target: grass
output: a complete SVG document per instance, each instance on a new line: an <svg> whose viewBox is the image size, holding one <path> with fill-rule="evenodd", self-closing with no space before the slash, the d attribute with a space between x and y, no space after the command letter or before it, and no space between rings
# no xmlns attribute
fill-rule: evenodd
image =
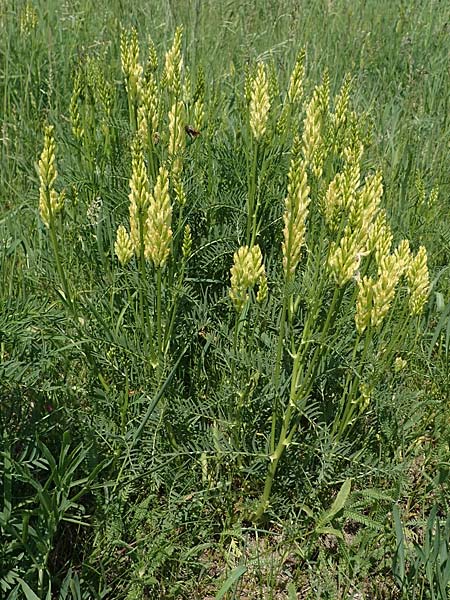
<svg viewBox="0 0 450 600"><path fill-rule="evenodd" d="M443 2L363 2L358 8L347 2L133 2L36 2L0 2L0 74L2 129L0 184L0 317L2 461L0 590L6 598L446 598L450 595L449 524L449 385L450 289L448 73L446 43L450 10ZM411 318L407 300L412 281L403 277L382 323L357 330L354 318L358 287L351 277L337 285L329 260L347 225L363 235L346 211L338 210L334 227L325 211L328 185L339 172L348 177L360 165L362 184L381 168L384 191L380 201L394 235L391 251L406 237L415 256L421 244L427 248L431 289L424 312ZM142 154L149 191L153 191L160 164L169 168L170 222L169 256L159 264L145 240L145 218L138 216L136 228L142 249L125 265L115 255L116 230L121 224L130 232L130 177ZM145 67L150 33L160 63L154 71L160 109L157 134L135 145L138 101L121 68L121 32L135 26ZM46 227L39 212L40 161L46 124L54 125L58 178L45 189L65 190L64 209L50 213ZM271 101L266 133L256 140L248 121L257 62L265 64ZM291 233L306 223L303 251L291 274L283 270L283 234L286 196L298 220ZM164 84L164 56L181 24L184 88ZM291 73L300 49L306 50L303 100L282 113ZM333 129L334 99L345 80L351 82L350 104L340 130ZM314 156L304 161L315 136L304 137L308 124L322 127L324 161L318 171ZM170 136L168 115L181 94L185 101L171 120L201 130L193 139L181 129L181 146ZM237 248L257 243L264 262L238 269ZM361 258L360 274L378 278L375 254ZM230 296L230 270L235 264L236 276L253 281ZM139 195L146 185L142 170L135 175L137 215L145 214ZM361 160L344 154L344 147L357 148L360 140L365 147ZM304 168L311 202L299 209L308 194L299 182ZM316 92L318 117L306 107ZM323 109L329 86L331 109ZM169 235L160 220L156 230Z"/></svg>

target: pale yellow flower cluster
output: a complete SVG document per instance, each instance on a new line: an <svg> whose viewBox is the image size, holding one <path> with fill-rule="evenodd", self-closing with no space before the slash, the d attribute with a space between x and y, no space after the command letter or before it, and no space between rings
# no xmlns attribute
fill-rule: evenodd
<svg viewBox="0 0 450 600"><path fill-rule="evenodd" d="M240 311L249 299L249 292L259 283L259 290L257 296L257 301L261 302L267 297L267 280L260 247L257 244L251 247L245 246L240 247L234 254L234 263L231 269L231 287L229 293L231 299L236 309Z"/></svg>
<svg viewBox="0 0 450 600"><path fill-rule="evenodd" d="M122 265L126 265L130 261L133 256L134 252L134 248L129 235L127 231L123 225L120 225L117 230L115 245L115 253L117 256L119 261Z"/></svg>
<svg viewBox="0 0 450 600"><path fill-rule="evenodd" d="M305 71L305 51L306 50L302 49L299 54L296 60L290 79L288 91L288 98L290 103L293 104L300 102L303 94L303 83Z"/></svg>
<svg viewBox="0 0 450 600"><path fill-rule="evenodd" d="M355 320L357 329L361 334L369 324L374 327L381 325L391 306L395 295L396 288L401 277L406 274L408 280L410 292L409 305L411 315L416 315L421 313L428 297L429 291L429 279L427 263L427 255L425 249L422 245L414 258L411 253L408 240L402 240L394 253L383 256L378 264L378 278L375 280L367 276L358 280L359 293L357 298Z"/></svg>
<svg viewBox="0 0 450 600"><path fill-rule="evenodd" d="M183 165L182 158L185 146L184 115L184 105L182 101L178 101L173 104L169 113L169 143L168 147L169 159L171 167L171 174L176 178L181 175Z"/></svg>
<svg viewBox="0 0 450 600"><path fill-rule="evenodd" d="M284 224L283 234L284 238L282 245L284 274L287 279L293 276L299 263L301 255L301 249L305 241L306 221L310 201L309 194L309 187L307 183L307 178L306 165L300 155L299 149L300 143L297 137L294 141L293 154L288 177L289 181L288 186L288 193L285 201Z"/></svg>
<svg viewBox="0 0 450 600"><path fill-rule="evenodd" d="M161 165L152 194L150 193L148 177L143 157L143 149L138 137L133 145L132 160L132 174L130 179L129 212L130 235L122 225L118 228L115 246L115 252L122 265L128 264L134 254L140 256L142 251L145 259L150 260L156 268L162 268L166 264L170 251L172 236L171 224L172 210L169 193L169 173L165 167Z"/></svg>
<svg viewBox="0 0 450 600"><path fill-rule="evenodd" d="M150 189L147 171L144 160L142 142L138 135L133 143L132 152L132 172L130 180L129 207L130 232L132 244L137 255L140 255L141 243L145 240L147 229L147 222L148 210L150 202Z"/></svg>
<svg viewBox="0 0 450 600"><path fill-rule="evenodd" d="M328 261L328 265L339 286L345 285L350 279L356 275L362 258L370 252L370 236L374 221L378 215L381 198L383 190L381 174L377 173L366 178L364 186L360 189L360 160L362 153L361 145L354 149L349 149L345 152L346 162L342 173L338 173L329 186L326 196L324 210L325 219L332 229L336 227L339 216L345 219L346 223L339 243L331 242Z"/></svg>
<svg viewBox="0 0 450 600"><path fill-rule="evenodd" d="M57 177L56 160L56 146L54 138L52 125L47 125L45 129L44 145L38 165L39 179L40 183L39 194L39 208L41 219L48 228L50 225L50 221L64 208L64 193L59 193L53 188Z"/></svg>
<svg viewBox="0 0 450 600"><path fill-rule="evenodd" d="M142 87L143 68L139 61L139 42L136 28L132 28L131 32L122 31L120 45L122 70L125 76L127 93L134 103L139 101Z"/></svg>
<svg viewBox="0 0 450 600"><path fill-rule="evenodd" d="M180 25L176 30L173 42L171 49L166 52L165 59L165 66L163 78L169 90L178 98L181 92L181 74L183 63L181 52L182 39L183 33L183 29Z"/></svg>
<svg viewBox="0 0 450 600"><path fill-rule="evenodd" d="M325 119L329 109L329 87L330 87L328 74L326 72L321 84L315 87L311 99L306 107L306 113L303 124L303 154L306 162L316 178L322 177L323 165L326 152L326 140L322 139L322 131Z"/></svg>
<svg viewBox="0 0 450 600"><path fill-rule="evenodd" d="M145 242L145 257L151 261L156 268L162 268L166 263L169 255L172 236L171 224L172 214L172 208L169 195L169 174L166 168L161 166L159 172L151 199L148 213L147 228Z"/></svg>
<svg viewBox="0 0 450 600"><path fill-rule="evenodd" d="M255 140L259 141L264 135L266 131L270 106L269 85L265 65L259 62L256 75L252 82L250 93L250 103L249 112L250 126Z"/></svg>
<svg viewBox="0 0 450 600"><path fill-rule="evenodd" d="M159 97L158 88L155 76L151 71L143 84L141 92L141 103L138 109L138 129L143 137L145 137L149 131L152 138L158 130L159 120Z"/></svg>

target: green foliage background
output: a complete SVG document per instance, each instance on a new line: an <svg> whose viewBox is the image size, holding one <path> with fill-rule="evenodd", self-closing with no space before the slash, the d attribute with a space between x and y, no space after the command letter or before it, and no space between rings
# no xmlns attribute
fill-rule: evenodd
<svg viewBox="0 0 450 600"><path fill-rule="evenodd" d="M450 8L445 2L423 1L211 2L34 1L38 24L28 35L20 29L24 2L0 0L0 110L2 126L0 149L0 363L2 487L0 589L7 598L245 598L347 598L359 592L366 598L445 598L449 594L448 521L450 293L449 158L449 64ZM318 416L320 401L337 385L341 346L337 347L329 377L322 377L305 418L311 425L286 456L275 486L268 521L256 528L248 518L249 508L262 489L265 472L260 433L270 417L269 392L254 373L269 373L271 339L261 339L260 353L240 356L239 370L245 382L243 412L235 415L235 391L229 383L229 341L233 323L227 292L232 256L240 241L238 211L245 193L240 106L246 67L261 59L271 66L285 90L297 53L304 46L307 53L306 96L328 70L332 94L337 93L347 72L352 76L352 105L364 117L368 142L364 158L366 168L382 167L385 187L384 200L396 238L427 246L433 288L428 306L412 345L398 350L409 361L405 374L385 370L367 420L357 424L351 438L335 446ZM161 382L149 378L140 336L121 301L135 284L134 274L117 271L113 250L116 227L126 218L130 167L128 117L120 65L120 30L135 25L143 45L150 33L161 59L180 23L184 28L183 54L193 76L204 68L209 110L202 140L190 148L189 219L196 249L172 342L172 359ZM116 131L116 153L105 159L99 139L91 139L91 155L82 159L71 132L69 110L74 71L88 57L96 57L116 93L111 127ZM39 220L37 163L47 120L55 125L61 186L67 189L63 258L83 309L77 319L67 315L46 231ZM268 195L284 199L289 148L273 148ZM354 479L346 505L331 507L347 479ZM439 187L437 202L429 209L421 198ZM342 320L344 338L353 327L350 314ZM268 313L253 328L275 322L276 315ZM276 256L266 252L274 283ZM265 237L266 250L282 239ZM281 203L272 215L273 223L281 216ZM341 536L322 532L328 525Z"/></svg>

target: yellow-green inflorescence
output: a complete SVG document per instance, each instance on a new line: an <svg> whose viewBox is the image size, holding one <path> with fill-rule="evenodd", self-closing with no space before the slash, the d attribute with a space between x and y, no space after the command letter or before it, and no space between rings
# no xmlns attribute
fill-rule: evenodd
<svg viewBox="0 0 450 600"><path fill-rule="evenodd" d="M183 164L183 154L185 146L184 117L184 105L182 101L178 101L173 104L169 113L169 140L168 151L172 177L177 178L181 175Z"/></svg>
<svg viewBox="0 0 450 600"><path fill-rule="evenodd" d="M255 140L258 141L263 137L266 131L268 118L270 107L269 82L267 77L265 65L259 62L255 78L252 81L250 92L250 103L249 112L250 126Z"/></svg>
<svg viewBox="0 0 450 600"><path fill-rule="evenodd" d="M429 275L427 263L427 255L426 248L421 245L415 257L412 257L407 268L407 277L410 291L409 306L411 315L419 315L423 310L429 294L430 286Z"/></svg>
<svg viewBox="0 0 450 600"><path fill-rule="evenodd" d="M137 31L134 27L130 32L122 31L120 48L121 50L121 58L122 70L125 76L127 93L132 101L136 102L140 96L142 85L143 68L139 61L139 44Z"/></svg>
<svg viewBox="0 0 450 600"><path fill-rule="evenodd" d="M54 138L52 125L47 125L45 129L44 145L38 165L39 178L40 182L39 195L39 210L42 221L48 228L50 225L50 221L64 208L64 193L59 193L53 188L57 177L56 160L56 147Z"/></svg>
<svg viewBox="0 0 450 600"><path fill-rule="evenodd" d="M136 255L140 255L141 244L146 238L148 210L150 202L149 182L143 154L142 143L140 136L137 136L134 141L132 149L132 174L130 180L129 206L130 232L131 241Z"/></svg>
<svg viewBox="0 0 450 600"><path fill-rule="evenodd" d="M117 256L120 263L124 266L130 261L133 256L134 252L134 248L129 235L127 231L123 225L120 225L117 230L115 245L115 253Z"/></svg>
<svg viewBox="0 0 450 600"><path fill-rule="evenodd" d="M249 298L249 292L259 283L259 290L257 296L257 301L261 302L267 297L267 280L261 252L260 248L257 244L251 247L245 246L240 247L234 254L234 263L231 269L231 285L229 293L231 299L237 311L241 310Z"/></svg>
<svg viewBox="0 0 450 600"><path fill-rule="evenodd" d="M168 50L165 56L165 67L163 77L169 91L173 93L176 98L179 98L181 91L181 74L183 63L181 52L183 29L181 26L176 29L172 47Z"/></svg>
<svg viewBox="0 0 450 600"><path fill-rule="evenodd" d="M300 154L300 142L297 137L294 141L293 153L289 173L288 193L285 201L284 228L283 232L284 238L282 245L283 257L283 266L286 279L293 276L300 260L302 247L305 241L306 221L310 201L309 194L309 187L307 183L306 165Z"/></svg>
<svg viewBox="0 0 450 600"><path fill-rule="evenodd" d="M146 231L145 244L145 257L150 260L156 268L162 268L166 264L170 251L172 236L171 222L172 216L172 210L169 193L169 173L165 167L161 166L159 172L154 188L149 207Z"/></svg>

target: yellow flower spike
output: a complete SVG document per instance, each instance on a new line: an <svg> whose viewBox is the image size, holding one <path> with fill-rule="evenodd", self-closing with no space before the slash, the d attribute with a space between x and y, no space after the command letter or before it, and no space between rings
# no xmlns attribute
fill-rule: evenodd
<svg viewBox="0 0 450 600"><path fill-rule="evenodd" d="M258 282L261 290L260 301L263 301L264 288L267 282L264 282L265 274L261 251L258 245L249 248L248 246L241 246L234 254L234 262L231 271L231 285L229 293L231 299L236 309L240 311L249 298L249 290L253 289Z"/></svg>
<svg viewBox="0 0 450 600"><path fill-rule="evenodd" d="M184 118L184 103L180 101L173 104L169 114L169 144L168 151L172 176L177 177L181 174L183 165L182 160L182 155L184 151L185 145Z"/></svg>
<svg viewBox="0 0 450 600"><path fill-rule="evenodd" d="M125 76L125 80L127 92L133 101L137 101L140 96L142 88L142 84L143 68L139 61L139 55L140 51L137 30L133 27L130 33L122 30L120 48L121 46L121 58L122 70Z"/></svg>
<svg viewBox="0 0 450 600"><path fill-rule="evenodd" d="M49 227L51 219L59 213L63 209L64 203L64 193L58 193L53 187L57 177L56 162L56 146L53 133L54 129L52 125L47 125L45 129L44 138L44 145L38 165L39 178L40 182L39 195L39 209L41 218L45 225Z"/></svg>
<svg viewBox="0 0 450 600"><path fill-rule="evenodd" d="M303 153L305 160L309 163L311 163L315 153L320 144L321 138L322 111L319 94L316 87L306 110L306 115L304 121L303 134L302 138L303 142Z"/></svg>
<svg viewBox="0 0 450 600"><path fill-rule="evenodd" d="M250 275L250 281L254 281L255 284L261 277L264 271L264 267L262 261L262 254L259 245L256 245L251 248L250 254L251 260L249 267Z"/></svg>
<svg viewBox="0 0 450 600"><path fill-rule="evenodd" d="M186 194L182 180L178 177L176 177L174 181L172 183L175 196L179 204L182 206L186 203Z"/></svg>
<svg viewBox="0 0 450 600"><path fill-rule="evenodd" d="M333 230L338 226L338 218L342 205L342 196L341 192L342 186L342 173L338 173L330 183L327 189L321 208L323 215L324 215L326 224Z"/></svg>
<svg viewBox="0 0 450 600"><path fill-rule="evenodd" d="M310 201L309 194L310 189L307 183L306 164L294 153L291 162L289 173L288 193L285 201L284 224L282 249L283 253L283 265L285 277L289 278L293 276L299 263L301 255L301 249L305 241L306 221ZM298 142L298 138L294 142L294 147Z"/></svg>
<svg viewBox="0 0 450 600"><path fill-rule="evenodd" d="M353 200L350 209L349 220L353 228L362 228L366 233L368 239L368 232L378 212L383 190L381 173L378 172L373 175L366 178L364 185L360 193L356 195L353 194Z"/></svg>
<svg viewBox="0 0 450 600"><path fill-rule="evenodd" d="M367 244L367 250L374 253L376 263L379 267L383 258L384 257L390 254L393 236L389 224L388 224L385 210L380 210L374 222L370 228L368 233Z"/></svg>
<svg viewBox="0 0 450 600"><path fill-rule="evenodd" d="M266 131L270 106L269 85L265 65L259 62L256 75L252 82L250 94L250 100L249 113L250 125L254 138L258 141L263 137Z"/></svg>
<svg viewBox="0 0 450 600"><path fill-rule="evenodd" d="M398 263L398 267L401 274L402 274L406 271L410 264L411 258L411 254L409 241L407 239L403 239L399 244L397 248L395 249L394 254L396 256Z"/></svg>
<svg viewBox="0 0 450 600"><path fill-rule="evenodd" d="M184 228L183 240L182 249L182 254L184 259L188 259L191 255L192 249L192 238L191 229L189 224L187 224Z"/></svg>
<svg viewBox="0 0 450 600"><path fill-rule="evenodd" d="M422 312L427 301L430 289L429 273L427 263L427 252L424 246L421 245L415 257L411 258L407 271L407 276L410 293L409 306L411 315L418 315Z"/></svg>
<svg viewBox="0 0 450 600"><path fill-rule="evenodd" d="M330 96L330 80L328 70L326 70L322 78L322 82L317 88L320 107L322 114L326 114L329 110Z"/></svg>
<svg viewBox="0 0 450 600"><path fill-rule="evenodd" d="M119 262L124 266L130 261L132 257L134 252L132 243L129 235L124 226L120 225L117 230L115 245L115 253L118 258Z"/></svg>
<svg viewBox="0 0 450 600"><path fill-rule="evenodd" d="M74 80L73 89L71 97L69 111L72 130L73 135L78 141L82 139L84 132L81 121L81 117L79 109L79 100L82 93L83 87L82 79L81 74L81 69L77 69L75 73Z"/></svg>
<svg viewBox="0 0 450 600"><path fill-rule="evenodd" d="M152 74L156 72L158 68L158 58L156 48L153 40L149 34L148 39L148 49L146 71L147 72L146 79L148 79L148 75Z"/></svg>
<svg viewBox="0 0 450 600"><path fill-rule="evenodd" d="M334 104L335 108L333 118L333 124L336 130L337 130L343 126L347 120L351 86L351 78L348 73L345 77L339 93L335 98Z"/></svg>
<svg viewBox="0 0 450 600"><path fill-rule="evenodd" d="M180 25L175 32L173 43L171 49L166 52L165 59L165 66L163 78L166 83L169 90L178 98L181 92L181 74L183 62L181 53L181 49L183 33L183 29Z"/></svg>
<svg viewBox="0 0 450 600"><path fill-rule="evenodd" d="M288 98L290 103L293 104L300 102L301 98L303 94L303 84L305 69L305 55L306 57L305 49L302 49L298 55L294 68L291 75L290 80L288 92Z"/></svg>
<svg viewBox="0 0 450 600"><path fill-rule="evenodd" d="M367 328L371 321L373 289L374 282L371 278L366 276L357 281L359 289L356 304L355 320L357 331L361 334Z"/></svg>
<svg viewBox="0 0 450 600"><path fill-rule="evenodd" d="M149 207L146 232L145 245L145 257L153 262L155 268L161 268L165 266L169 255L172 236L171 222L172 218L172 207L170 202L169 189L169 172L164 166L160 166L159 173L154 188Z"/></svg>
<svg viewBox="0 0 450 600"><path fill-rule="evenodd" d="M259 287L256 299L256 300L260 305L267 298L268 294L268 288L267 275L266 275L264 267L263 266L263 271L260 276L259 283Z"/></svg>
<svg viewBox="0 0 450 600"><path fill-rule="evenodd" d="M334 241L331 244L328 261L328 266L334 277L337 284L341 287L356 275L360 264L361 258L365 253L361 245L361 231L359 230L352 232L347 226L338 246Z"/></svg>
<svg viewBox="0 0 450 600"><path fill-rule="evenodd" d="M146 223L147 219L150 200L149 183L147 172L144 160L141 138L138 134L135 139L132 149L132 172L130 180L129 206L130 224L130 235L133 247L137 255L140 255L141 239L145 240L147 227Z"/></svg>
<svg viewBox="0 0 450 600"><path fill-rule="evenodd" d="M373 327L379 326L388 312L394 298L397 284L401 275L401 270L397 256L392 254L382 258L379 268L379 276L373 287L373 304L371 318L371 323Z"/></svg>
<svg viewBox="0 0 450 600"><path fill-rule="evenodd" d="M130 71L131 60L129 47L130 43L130 33L124 29L121 31L120 42L120 51L122 71L127 78Z"/></svg>
<svg viewBox="0 0 450 600"><path fill-rule="evenodd" d="M347 147L344 151L345 164L340 181L341 201L343 208L351 212L353 207L357 201L357 193L360 186L360 165L363 149L362 145L358 145L357 147Z"/></svg>
<svg viewBox="0 0 450 600"><path fill-rule="evenodd" d="M159 119L159 107L158 86L154 74L150 73L142 89L140 110L144 112L147 123L147 126L152 135L158 131Z"/></svg>
<svg viewBox="0 0 450 600"><path fill-rule="evenodd" d="M148 124L145 107L141 104L138 108L137 117L137 132L139 136L142 140L146 140L148 133Z"/></svg>

